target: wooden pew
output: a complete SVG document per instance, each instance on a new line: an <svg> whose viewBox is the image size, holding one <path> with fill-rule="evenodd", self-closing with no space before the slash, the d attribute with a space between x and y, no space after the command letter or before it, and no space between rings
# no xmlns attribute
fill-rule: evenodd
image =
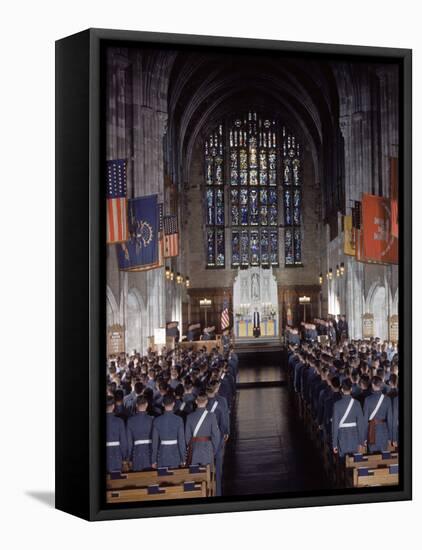
<svg viewBox="0 0 422 550"><path fill-rule="evenodd" d="M350 468L347 470L346 483L348 487L353 487L358 488L376 486L397 485L399 482L399 464L394 464L386 467L370 468L361 467L357 468Z"/></svg>
<svg viewBox="0 0 422 550"><path fill-rule="evenodd" d="M206 482L207 496L213 496L214 492L214 488L213 478L210 466L191 466L187 468L178 468L176 469L162 468L155 470L136 472L107 474L107 489L115 491L125 489L146 488L152 485L179 485L186 482Z"/></svg>
<svg viewBox="0 0 422 550"><path fill-rule="evenodd" d="M207 496L207 491L206 482L187 482L177 485L173 485L164 487L157 484L142 488L114 490L107 491L106 499L108 504L148 501L165 500L199 498L203 498Z"/></svg>
<svg viewBox="0 0 422 550"><path fill-rule="evenodd" d="M346 456L345 463L345 468L357 468L361 467L372 468L376 468L380 466L388 466L400 463L399 462L399 456L397 452L382 452L384 453L368 454L362 454L358 453L351 455Z"/></svg>

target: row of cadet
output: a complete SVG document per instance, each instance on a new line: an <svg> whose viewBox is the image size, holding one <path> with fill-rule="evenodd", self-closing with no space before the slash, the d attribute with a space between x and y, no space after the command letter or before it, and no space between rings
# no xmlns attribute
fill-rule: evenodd
<svg viewBox="0 0 422 550"><path fill-rule="evenodd" d="M222 472L225 446L230 434L230 415L236 395L236 382L238 375L238 358L231 346L224 355L215 349L208 353L205 348L198 351L188 350L179 350L159 355L151 352L142 357L138 354L128 357L113 358L108 365L106 436L107 469L108 473L126 470L139 471L164 467L175 468L190 465L210 465L215 471L217 496L222 494Z"/></svg>
<svg viewBox="0 0 422 550"><path fill-rule="evenodd" d="M343 345L322 345L316 342L302 342L298 345L289 345L287 364L290 382L294 391L301 396L300 400L309 410L313 421L317 423L322 437L336 455L343 459L346 454L368 451L370 453L388 451L398 447L399 433L399 388L398 384L399 362L397 345L393 356L387 353L386 344L375 339L370 341L357 341L347 342Z"/></svg>

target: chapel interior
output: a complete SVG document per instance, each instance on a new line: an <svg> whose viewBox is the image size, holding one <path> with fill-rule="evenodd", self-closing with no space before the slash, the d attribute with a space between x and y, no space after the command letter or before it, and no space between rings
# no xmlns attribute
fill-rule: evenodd
<svg viewBox="0 0 422 550"><path fill-rule="evenodd" d="M152 270L120 270L116 244L107 245L107 283L106 290L108 351L146 354L148 349L167 342L162 329L177 323L182 344L196 325L200 335L190 345L206 345L203 331L209 328L215 342L223 336L222 311L227 311L231 341L239 358L236 405L232 415L232 431L224 454L223 495L330 489L332 485L314 441L298 411L286 374L286 327L299 327L316 319L347 319L349 339L379 338L381 342L398 340L398 264L359 261L355 255L345 253L345 219L352 217L355 226L357 207L364 193L389 198L391 190L391 159L397 159L399 151L399 77L397 65L322 57L307 57L277 52L155 46L109 48L106 59L107 77L106 104L106 159L126 159L128 198L156 195L165 215L177 217L178 251ZM260 334L255 332L255 314L259 314Z"/></svg>

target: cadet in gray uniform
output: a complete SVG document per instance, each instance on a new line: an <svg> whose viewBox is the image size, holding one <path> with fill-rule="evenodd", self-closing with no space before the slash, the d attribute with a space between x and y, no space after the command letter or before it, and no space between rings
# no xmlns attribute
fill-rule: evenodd
<svg viewBox="0 0 422 550"><path fill-rule="evenodd" d="M197 407L196 411L188 415L186 422L185 433L188 446L188 464L210 465L214 466L214 458L217 452L220 442L221 437L216 415L207 410L208 399L206 393L200 392L196 400Z"/></svg>
<svg viewBox="0 0 422 550"><path fill-rule="evenodd" d="M368 430L367 441L369 452L384 451L389 450L393 436L393 415L391 399L381 392L383 382L379 377L375 376L372 380L372 387L373 393L366 398L364 404L364 413L365 425L368 425Z"/></svg>
<svg viewBox="0 0 422 550"><path fill-rule="evenodd" d="M123 404L127 418L128 417L136 413L136 407L137 399L142 393L144 388L142 383L138 381L133 384L133 391L124 398Z"/></svg>
<svg viewBox="0 0 422 550"><path fill-rule="evenodd" d="M185 461L186 447L185 441L183 419L173 413L175 401L173 395L165 395L163 399L164 413L155 419L153 424L152 443L152 468L163 467L176 468L184 465Z"/></svg>
<svg viewBox="0 0 422 550"><path fill-rule="evenodd" d="M151 468L152 433L153 417L147 414L148 400L144 395L137 398L136 409L136 414L128 419L127 424L128 454L132 463L132 469L135 471L140 471L144 469Z"/></svg>
<svg viewBox="0 0 422 550"><path fill-rule="evenodd" d="M127 459L128 454L126 432L124 421L120 418L114 415L114 410L115 402L113 396L107 396L106 421L106 462L107 472L120 472L122 469L122 462Z"/></svg>
<svg viewBox="0 0 422 550"><path fill-rule="evenodd" d="M332 426L332 438L333 452L341 457L349 453L356 453L360 451L364 443L365 439L364 420L362 410L360 403L351 396L352 388L352 383L350 379L344 379L341 388L342 394L342 398L334 403L333 409Z"/></svg>
<svg viewBox="0 0 422 550"><path fill-rule="evenodd" d="M393 419L392 442L394 447L398 447L399 437L399 398L398 396L394 398L392 407L393 409Z"/></svg>
<svg viewBox="0 0 422 550"><path fill-rule="evenodd" d="M222 473L223 465L224 447L225 443L228 439L230 431L229 411L226 399L223 397L217 394L219 387L219 381L213 381L208 384L206 392L208 397L207 410L214 414L215 414L220 432L221 436L217 451L215 457L216 481L216 496L221 496L222 486Z"/></svg>

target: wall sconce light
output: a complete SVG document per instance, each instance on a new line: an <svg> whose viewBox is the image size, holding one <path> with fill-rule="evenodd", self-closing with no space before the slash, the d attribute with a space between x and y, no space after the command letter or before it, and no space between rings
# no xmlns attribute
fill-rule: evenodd
<svg viewBox="0 0 422 550"><path fill-rule="evenodd" d="M190 286L190 278L187 276L185 280L186 288L189 288Z"/></svg>
<svg viewBox="0 0 422 550"><path fill-rule="evenodd" d="M345 272L345 266L344 262L341 262L340 267L340 275L343 276Z"/></svg>
<svg viewBox="0 0 422 550"><path fill-rule="evenodd" d="M174 273L172 269L170 272L170 280L173 281L174 277Z"/></svg>
<svg viewBox="0 0 422 550"><path fill-rule="evenodd" d="M182 279L182 278L179 272L178 271L176 277L176 281L179 285L181 283Z"/></svg>
<svg viewBox="0 0 422 550"><path fill-rule="evenodd" d="M165 275L167 280L169 280L171 276L171 272L170 267L166 266L165 271Z"/></svg>
<svg viewBox="0 0 422 550"><path fill-rule="evenodd" d="M328 272L327 273L327 278L328 280L332 280L333 276L333 272L332 268L329 268Z"/></svg>
<svg viewBox="0 0 422 550"><path fill-rule="evenodd" d="M319 275L319 284L322 285L323 283L323 275L321 272Z"/></svg>
<svg viewBox="0 0 422 550"><path fill-rule="evenodd" d="M340 277L340 269L338 264L337 263L336 270L336 276L339 277Z"/></svg>

